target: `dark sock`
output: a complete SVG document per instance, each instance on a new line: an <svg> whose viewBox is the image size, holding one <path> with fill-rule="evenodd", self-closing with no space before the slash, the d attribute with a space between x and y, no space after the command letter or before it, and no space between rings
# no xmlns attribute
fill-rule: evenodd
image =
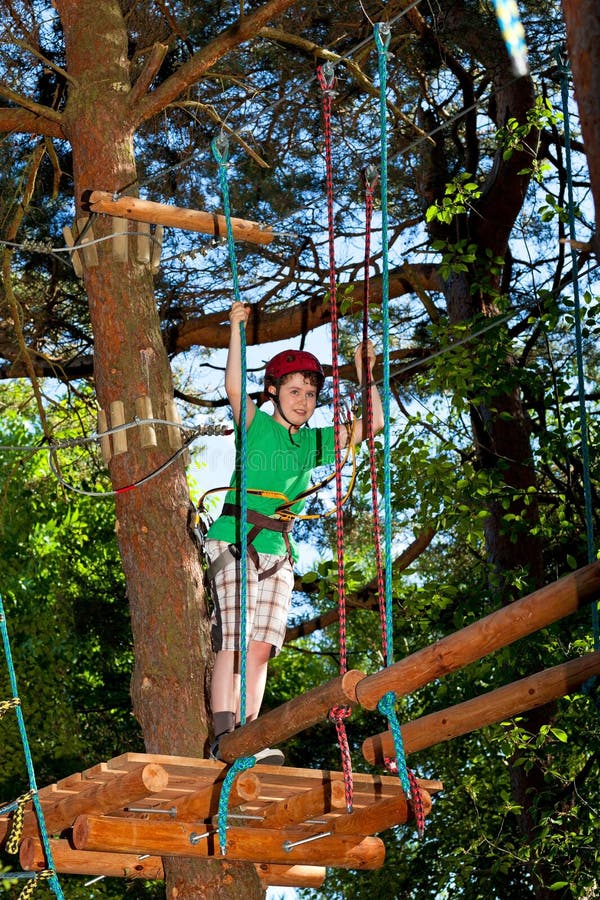
<svg viewBox="0 0 600 900"><path fill-rule="evenodd" d="M235 726L235 712L225 711L213 713L213 725L216 739L217 739L224 734L232 732Z"/></svg>

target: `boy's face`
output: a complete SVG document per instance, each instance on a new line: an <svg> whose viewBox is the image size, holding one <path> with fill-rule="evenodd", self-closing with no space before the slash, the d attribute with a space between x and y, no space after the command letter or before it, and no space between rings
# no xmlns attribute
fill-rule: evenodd
<svg viewBox="0 0 600 900"><path fill-rule="evenodd" d="M295 428L299 428L306 423L313 413L317 402L317 389L311 382L300 373L293 373L285 378L279 386L279 404L287 422L281 415L277 406L274 415L275 420L286 426L291 423Z"/></svg>

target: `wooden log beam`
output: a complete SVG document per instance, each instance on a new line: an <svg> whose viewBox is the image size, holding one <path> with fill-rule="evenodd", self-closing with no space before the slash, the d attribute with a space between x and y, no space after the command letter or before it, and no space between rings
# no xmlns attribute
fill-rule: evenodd
<svg viewBox="0 0 600 900"><path fill-rule="evenodd" d="M399 824L404 824L410 819L414 817L412 808L403 793L395 797L388 798L372 805L366 806L351 813L336 817L333 826L336 834L364 833L375 834ZM425 791L421 789L424 816L430 813L432 806L430 795Z"/></svg>
<svg viewBox="0 0 600 900"><path fill-rule="evenodd" d="M129 879L164 880L164 872L161 856L140 856L132 854L110 853L77 850L72 848L65 839L49 841L56 870L59 874L67 874L114 877L123 877ZM324 866L275 865L257 862L256 870L264 887L271 886L282 886L312 888L319 888L325 880L326 870ZM35 838L28 838L21 844L20 855L20 865L26 871L38 872L47 869L43 847L40 840Z"/></svg>
<svg viewBox="0 0 600 900"><path fill-rule="evenodd" d="M326 876L326 870L324 866L295 865L289 866L260 863L255 866L264 888L268 886L318 888L322 886Z"/></svg>
<svg viewBox="0 0 600 900"><path fill-rule="evenodd" d="M116 198L110 192L95 190L86 197L88 209L95 213L102 213L135 221L149 223L209 234L219 237L227 237L227 226L225 217L221 215L164 204L127 196ZM258 223L232 217L231 224L234 239L265 245L271 243L274 236L270 227L263 227Z"/></svg>
<svg viewBox="0 0 600 900"><path fill-rule="evenodd" d="M265 817L261 823L257 823L258 827L273 828L281 828L286 826L300 823L323 815L334 809L342 809L346 806L344 781L328 781L316 786L310 790L302 792L284 800L273 803L265 810Z"/></svg>
<svg viewBox="0 0 600 900"><path fill-rule="evenodd" d="M343 675L313 689L263 715L220 739L219 750L221 758L227 762L232 762L239 757L251 755L264 748L281 742L311 726L326 719L330 709L335 706L355 705L357 697L357 686L366 675L358 670L350 670Z"/></svg>
<svg viewBox="0 0 600 900"><path fill-rule="evenodd" d="M42 792L40 796L43 805L46 828L49 833L59 832L71 826L79 814L87 813L100 815L132 804L146 797L150 794L162 791L167 787L169 780L168 774L162 766L155 763L137 766L133 771L114 777L106 783L90 782L89 787L84 787L53 804L48 800L49 792ZM24 818L23 837L37 835L38 831L37 815L30 807ZM85 779L77 783L85 785Z"/></svg>
<svg viewBox="0 0 600 900"><path fill-rule="evenodd" d="M405 754L418 751L497 722L503 721L517 714L535 708L575 690L591 676L600 674L600 651L584 656L543 671L449 708L425 716L401 726L401 731ZM384 757L395 756L393 737L389 731L367 738L363 743L363 755L368 762L374 765L383 763Z"/></svg>
<svg viewBox="0 0 600 900"><path fill-rule="evenodd" d="M316 833L299 828L273 829L255 829L231 826L227 832L227 859L280 864L322 865L356 869L376 869L383 865L385 854L383 842L375 837L356 835L325 835L318 839L287 849L286 842L302 841ZM190 856L206 858L221 858L217 831L208 829L202 824L137 820L115 817L79 816L74 825L72 836L75 849L108 852L134 853L167 856Z"/></svg>
<svg viewBox="0 0 600 900"><path fill-rule="evenodd" d="M581 606L600 595L600 562L594 562L523 598L517 600L459 631L443 638L435 643L376 673L366 677L357 685L356 692L360 704L367 709L375 709L382 696L389 691L394 691L400 696L405 696L424 685L542 628L574 612Z"/></svg>
<svg viewBox="0 0 600 900"><path fill-rule="evenodd" d="M96 876L103 875L108 877L141 878L151 880L164 880L164 874L161 856L153 855L141 859L139 855L122 853L83 851L72 848L66 839L50 839L49 844L57 873ZM38 838L29 837L22 842L19 856L20 864L24 870L38 872L47 868L43 846Z"/></svg>

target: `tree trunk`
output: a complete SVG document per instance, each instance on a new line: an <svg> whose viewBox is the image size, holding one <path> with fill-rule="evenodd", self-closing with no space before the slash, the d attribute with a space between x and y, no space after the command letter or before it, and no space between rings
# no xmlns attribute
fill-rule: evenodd
<svg viewBox="0 0 600 900"><path fill-rule="evenodd" d="M595 242L595 253L600 259L600 239L598 235L598 224L600 216L600 29L600 9L597 0L563 0L562 6L567 29L567 41L576 97L580 116L581 128L589 169L592 193L594 200L596 229Z"/></svg>
<svg viewBox="0 0 600 900"><path fill-rule="evenodd" d="M211 656L199 558L187 529L189 495L181 458L152 481L116 496L117 534L128 590L135 654L132 690L134 712L140 722L148 752L203 756L207 742L206 686ZM130 89L126 32L119 0L55 0L64 31L69 74L72 78L65 114L65 133L72 146L76 206L86 190L103 189L115 192L135 183L136 173L128 95ZM111 240L97 244L98 266L84 268L95 346L95 381L99 408L109 410L112 401L123 401L126 421L133 419L137 397L149 396L155 417L165 418L164 401L173 397L172 377L162 338L149 267L129 256L126 262L115 261ZM185 860L172 865L166 860L166 896L184 900L193 898L262 897L263 893L254 865ZM137 428L127 430L127 451L112 458L109 471L115 490L131 484L161 466L172 455L164 428L157 427L157 447L142 448ZM110 219L93 219L94 237L110 234Z"/></svg>

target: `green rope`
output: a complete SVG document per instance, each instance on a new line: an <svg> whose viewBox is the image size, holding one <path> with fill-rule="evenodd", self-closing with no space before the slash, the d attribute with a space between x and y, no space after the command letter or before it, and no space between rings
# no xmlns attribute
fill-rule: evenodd
<svg viewBox="0 0 600 900"><path fill-rule="evenodd" d="M240 474L240 542L240 657L240 724L246 723L247 661L247 560L248 550L245 538L247 515L247 465L246 402L245 404L247 375L246 348L246 338L244 325L240 322L241 350L241 396L239 430L239 455L236 461L236 468ZM231 217L227 176L228 140L222 132L212 143L213 154L219 166L219 174L226 224L229 259L232 273L233 288L235 300L241 302L237 264Z"/></svg>
<svg viewBox="0 0 600 900"><path fill-rule="evenodd" d="M392 569L391 459L390 418L390 331L389 304L389 252L388 241L389 219L388 209L387 114L386 98L387 88L387 56L391 33L387 23L379 23L375 25L374 34L378 55L378 60L380 87L380 137L381 171L380 180L381 188L382 250L382 334L383 350L382 363L383 367L382 400L384 420L384 448L383 459L384 481L384 545L385 567L385 608L386 628L388 637L386 665L391 665L393 661Z"/></svg>
<svg viewBox="0 0 600 900"><path fill-rule="evenodd" d="M392 545L391 472L390 405L390 317L389 313L388 178L387 147L387 63L391 32L388 23L377 23L374 29L374 37L378 55L378 65L380 88L380 143L381 171L380 176L382 217L382 315L383 365L382 402L384 422L384 444L383 459L384 481L384 548L385 570L385 615L387 638L386 665L391 665L394 659L393 642ZM393 737L399 778L407 797L411 797L411 791L401 732L395 709L396 695L389 691L379 702L379 710L385 714Z"/></svg>
<svg viewBox="0 0 600 900"><path fill-rule="evenodd" d="M240 723L244 725L246 720L247 668L247 562L248 550L246 538L247 506L247 473L246 386L247 380L246 337L244 324L240 322L241 352L241 396L239 430L239 453L236 457L236 469L239 473L240 497L240 555L239 559L240 571ZM226 136L222 133L212 143L213 154L219 166L219 174L227 232L227 241L235 301L241 302L237 264L231 217L227 174L228 142ZM253 756L240 758L234 761L224 780L219 799L218 814L218 824L219 842L222 856L226 854L227 844L226 834L229 799L234 779L238 773L255 765L256 761Z"/></svg>
<svg viewBox="0 0 600 900"><path fill-rule="evenodd" d="M42 844L47 865L50 872L48 876L49 885L58 900L64 900L64 896L56 874L43 812L38 795L34 768L21 704L17 702L18 693L16 676L5 617L5 613L1 593L0 596L0 627L9 677L14 706L25 759L30 789L27 795L27 799L31 799L36 815ZM18 823L22 817L24 809L24 803L17 803L14 815ZM18 850L18 843L15 851Z"/></svg>
<svg viewBox="0 0 600 900"><path fill-rule="evenodd" d="M596 559L593 517L587 414L585 394L585 380L580 299L578 279L578 262L576 249L571 244L572 277L574 304L574 309L579 409L586 530L587 556L588 564ZM562 108L564 120L565 148L565 157L567 177L569 232L571 242L576 239L571 153L569 105L569 86L568 69L561 56L560 51L556 50L556 56L561 76L561 86ZM600 633L598 603L592 603L592 619L595 651L600 649Z"/></svg>
<svg viewBox="0 0 600 900"><path fill-rule="evenodd" d="M234 780L240 772L250 769L256 764L256 760L254 756L248 757L241 757L234 761L225 778L220 793L218 809L218 827L219 845L221 854L225 855L227 851L227 816L229 804L229 798Z"/></svg>

